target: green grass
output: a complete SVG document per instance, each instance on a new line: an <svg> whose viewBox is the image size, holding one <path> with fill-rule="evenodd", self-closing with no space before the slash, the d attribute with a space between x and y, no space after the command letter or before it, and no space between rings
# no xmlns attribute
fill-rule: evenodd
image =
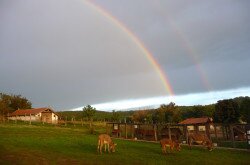
<svg viewBox="0 0 250 165"><path fill-rule="evenodd" d="M245 141L235 141L234 145L233 146L233 142L229 141L219 141L218 144L218 146L225 147L233 148L246 149L248 148L247 142Z"/></svg>
<svg viewBox="0 0 250 165"><path fill-rule="evenodd" d="M83 127L71 128L51 126L47 125L33 125L23 124L19 125L15 124L0 124L0 164L186 164L228 164L226 165L235 164L249 164L250 160L250 153L242 151L234 151L215 149L214 151L210 152L205 149L196 147L190 150L185 147L184 146L181 152L176 152L165 155L161 154L161 149L159 143L152 143L114 139L115 143L118 144L116 152L111 154L105 153L102 155L97 154L96 150L97 144L97 135L89 135L87 129ZM99 132L105 130L98 128Z"/></svg>

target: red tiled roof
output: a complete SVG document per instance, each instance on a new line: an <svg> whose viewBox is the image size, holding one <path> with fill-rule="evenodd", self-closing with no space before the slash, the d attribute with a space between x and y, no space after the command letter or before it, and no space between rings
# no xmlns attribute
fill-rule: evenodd
<svg viewBox="0 0 250 165"><path fill-rule="evenodd" d="M207 117L203 117L201 118L189 118L185 120L180 122L179 124L198 124L212 122L212 118Z"/></svg>
<svg viewBox="0 0 250 165"><path fill-rule="evenodd" d="M14 111L16 112L14 112L9 116L24 115L37 114L44 111L48 109L52 111L54 111L50 108L36 108L34 109L29 109L19 110L21 109Z"/></svg>

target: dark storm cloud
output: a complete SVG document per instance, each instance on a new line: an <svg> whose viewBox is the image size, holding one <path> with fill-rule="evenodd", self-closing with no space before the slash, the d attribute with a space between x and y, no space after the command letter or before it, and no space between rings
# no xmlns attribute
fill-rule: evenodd
<svg viewBox="0 0 250 165"><path fill-rule="evenodd" d="M21 94L31 99L35 106L52 106L56 108L71 108L83 105L123 98L123 99L140 97L162 94L166 94L161 81L154 69L138 46L120 29L112 24L113 23L81 1L39 1L27 0L13 3L13 1L2 1L0 13L1 17L0 58L1 91Z"/></svg>
<svg viewBox="0 0 250 165"><path fill-rule="evenodd" d="M167 94L158 75L143 53L127 34L94 9L81 0L47 0L43 1L31 0L16 1L12 0L0 0L0 7L0 91L21 94L31 99L35 106L52 106L58 109L72 108L88 104L93 104L116 100L159 96ZM250 22L249 13L250 2L246 0L225 0L203 1L198 0L190 1L172 1L161 0L157 1L145 0L129 1L99 0L94 3L106 10L123 23L140 38L145 45L152 53L168 76L175 93L182 94L230 89L245 87L249 87L250 81L248 74L250 67L250 34Z"/></svg>
<svg viewBox="0 0 250 165"><path fill-rule="evenodd" d="M176 94L182 94L208 90L202 79L205 78L214 90L221 90L249 86L250 79L246 75L250 65L249 47L250 43L250 11L249 13L250 2L245 0L235 1L228 0L204 1L195 0L191 1L173 1L169 0L155 1L122 1L123 3L111 0L103 1L99 0L95 2L100 5L110 12L123 22L142 39L146 46L154 55L164 69L168 74L173 87ZM186 83L188 80L188 86Z"/></svg>

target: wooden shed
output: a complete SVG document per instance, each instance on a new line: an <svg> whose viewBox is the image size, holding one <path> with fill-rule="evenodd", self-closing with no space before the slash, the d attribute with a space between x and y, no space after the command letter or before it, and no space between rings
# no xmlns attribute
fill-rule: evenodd
<svg viewBox="0 0 250 165"><path fill-rule="evenodd" d="M46 108L46 107L44 108L26 109L19 109L14 112L8 116L8 119L11 120L17 120L39 122L49 123L56 124L58 123L58 115L50 108Z"/></svg>
<svg viewBox="0 0 250 165"><path fill-rule="evenodd" d="M184 120L179 123L180 125L184 125L184 129L185 131L183 132L190 133L206 133L210 138L210 127L213 127L213 119L208 117L203 117L199 118L189 118Z"/></svg>

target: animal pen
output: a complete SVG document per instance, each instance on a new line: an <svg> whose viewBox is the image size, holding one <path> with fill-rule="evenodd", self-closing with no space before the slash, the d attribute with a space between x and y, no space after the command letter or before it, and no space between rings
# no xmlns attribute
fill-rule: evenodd
<svg viewBox="0 0 250 165"><path fill-rule="evenodd" d="M126 123L110 122L106 124L106 133L110 135L115 138L121 138L137 140L155 141L159 141L163 138L167 138L177 140L185 144L188 140L188 134L198 133L205 134L211 139L215 146L219 146L237 148L241 148L250 149L250 124L229 124L231 125L213 123L203 124L153 124L131 123Z"/></svg>

